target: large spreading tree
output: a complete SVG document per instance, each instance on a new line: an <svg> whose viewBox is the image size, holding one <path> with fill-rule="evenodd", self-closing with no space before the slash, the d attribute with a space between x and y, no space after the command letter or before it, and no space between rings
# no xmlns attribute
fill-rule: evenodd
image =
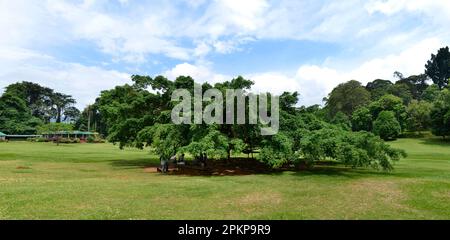
<svg viewBox="0 0 450 240"><path fill-rule="evenodd" d="M286 92L279 96L280 102L279 107L280 125L278 134L265 136L261 134L261 128L266 126L260 123L256 124L249 124L249 99L253 82L242 77L238 77L229 81L217 83L213 86L207 83L202 85L202 94L213 88L218 90L224 97L227 89L242 89L245 96L245 123L236 125L236 111L234 124L206 124L206 122L182 124L178 125L171 122L171 110L181 101L171 101L172 93L177 89L181 88L193 93L196 84L191 77L181 76L172 81L160 76L153 78L146 76L132 76L133 84L129 85L118 86L113 89L102 92L96 103L99 113L107 126L110 141L119 143L121 147L130 146L141 148L148 146L163 159L167 159L176 154L187 153L199 160L228 159L239 153L258 153L255 158L271 167L276 168L289 164L301 165L303 163L310 165L322 160L332 158L353 167L373 166L388 170L392 169L392 162L401 157L403 153L384 144L382 140L369 133L351 133L348 129L350 124L347 116L343 113L333 119L340 124L327 123L321 119L321 111L319 107L297 108L299 93ZM337 137L332 141L339 146L334 152L325 152L310 145L320 132L330 128L331 133ZM201 104L202 110L208 109L213 99L207 99ZM377 146L374 151L364 146L368 142L360 142L370 137L371 146ZM371 99L367 91L359 85L357 92L361 91L366 98ZM226 107L223 105L221 116L227 116ZM348 151L358 153L350 158L346 155ZM322 134L322 141L326 142L327 134ZM271 109L271 101L267 107ZM191 101L195 100L191 94Z"/></svg>

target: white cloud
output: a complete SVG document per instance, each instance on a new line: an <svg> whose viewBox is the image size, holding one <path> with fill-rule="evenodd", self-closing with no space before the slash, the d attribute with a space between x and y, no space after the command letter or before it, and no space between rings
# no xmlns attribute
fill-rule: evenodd
<svg viewBox="0 0 450 240"><path fill-rule="evenodd" d="M20 81L28 81L33 82L55 89L56 91L71 95L77 100L77 107L83 109L86 105L94 102L102 90L110 89L118 85L122 85L130 82L130 75L112 70L107 70L97 67L86 66L75 63L66 63L58 61L51 57L42 54L21 49L14 51L10 49L7 51L0 49L0 88L2 89L8 85Z"/></svg>
<svg viewBox="0 0 450 240"><path fill-rule="evenodd" d="M268 72L252 73L242 74L245 78L253 80L255 84L252 89L257 92L271 92L279 95L285 91L297 91L301 94L299 104L303 105L322 104L322 99L335 87L339 84L351 80L359 80L363 85L378 78L383 79L392 80L394 71L400 71L406 76L423 73L425 63L429 58L431 52L443 45L437 37L424 40L397 54L393 54L369 60L344 70L330 66L324 65L320 66L316 65L303 65L298 68L295 74L290 74L278 72ZM190 75L196 80L202 82L213 82L229 80L233 77L215 73L206 66L198 66L186 63L178 65L164 74L173 79L180 75ZM345 61L339 65L346 65Z"/></svg>
<svg viewBox="0 0 450 240"><path fill-rule="evenodd" d="M439 13L448 13L450 10L450 2L446 0L435 0L431 1L427 0L417 0L413 1L405 0L386 0L388 1L373 0L366 4L365 6L369 13L380 12L387 15L391 15L399 12L403 10L410 11L418 11L435 16L439 16ZM443 14L443 16L448 16L448 14Z"/></svg>
<svg viewBox="0 0 450 240"><path fill-rule="evenodd" d="M174 80L179 76L190 76L197 82L202 83L207 82L212 84L223 81L230 80L228 76L220 74L215 73L206 66L200 65L194 65L187 63L183 63L177 65L173 68L163 73L163 75L170 79Z"/></svg>
<svg viewBox="0 0 450 240"><path fill-rule="evenodd" d="M279 92L298 90L302 95L302 104L320 103L321 99L337 84L352 79L365 83L376 78L391 78L394 71L400 71L406 75L421 73L424 65L430 54L450 41L448 27L450 23L450 2L446 0L426 1L386 0L372 0L368 2L357 0L319 2L314 0L296 1L282 0L278 1L260 0L219 0L215 1L189 0L179 2L151 1L140 2L128 0L106 1L89 0L79 1L57 0L36 1L18 0L12 1L0 0L0 55L0 86L20 80L35 81L76 96L83 104L94 99L100 90L128 81L128 74L104 69L111 61L99 66L61 61L44 50L56 46L62 47L67 43L86 41L94 44L102 51L112 57L114 64L124 60L125 69L137 69L136 64L140 67L156 61L151 55L161 55L183 61L163 73L173 79L180 75L189 75L202 82L216 82L230 79L232 74L241 74L255 81L255 90ZM250 72L221 74L211 69L208 59L211 53L230 54L243 49L244 44L266 39L287 40L308 40L318 42L332 42L342 51L341 56L326 56L322 64L304 64L288 73L273 69L258 73ZM118 2L117 11L105 5ZM181 2L187 6L188 10L180 8Z"/></svg>

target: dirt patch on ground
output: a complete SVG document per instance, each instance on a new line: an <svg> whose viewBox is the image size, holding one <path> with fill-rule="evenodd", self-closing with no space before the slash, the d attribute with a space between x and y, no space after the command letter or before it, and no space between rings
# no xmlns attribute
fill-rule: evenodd
<svg viewBox="0 0 450 240"><path fill-rule="evenodd" d="M246 175L275 172L280 170L275 170L271 169L267 166L260 162L254 159L240 158L239 159L223 160L212 160L208 161L206 166L202 167L197 165L194 165L188 162L186 166L178 166L174 164L170 165L168 175L177 175L200 176L231 176ZM159 173L158 167L153 166L149 166L144 168L144 172L149 173Z"/></svg>
<svg viewBox="0 0 450 240"><path fill-rule="evenodd" d="M354 193L359 196L364 196L356 201L355 208L362 207L361 211L366 207L375 204L375 200L377 200L379 204L384 204L388 206L395 206L396 209L406 211L411 211L411 209L402 203L408 198L406 193L400 188L404 184L410 183L410 181L401 181L371 180L359 180L361 181L353 182L350 186L350 191Z"/></svg>
<svg viewBox="0 0 450 240"><path fill-rule="evenodd" d="M158 172L158 168L156 167L146 167L145 169L144 167L144 172L149 173L157 173Z"/></svg>
<svg viewBox="0 0 450 240"><path fill-rule="evenodd" d="M29 167L23 166L19 166L17 167L15 168L20 170L21 169L32 169Z"/></svg>

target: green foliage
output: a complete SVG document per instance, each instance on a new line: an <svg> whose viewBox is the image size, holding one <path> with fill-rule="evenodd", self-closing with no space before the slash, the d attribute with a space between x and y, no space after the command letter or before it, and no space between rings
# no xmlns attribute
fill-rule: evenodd
<svg viewBox="0 0 450 240"><path fill-rule="evenodd" d="M26 106L30 109L32 116L41 119L43 122L48 123L53 119L57 122L68 121L76 121L79 116L79 110L73 106L76 102L72 96L56 92L52 89L41 86L38 84L30 82L17 82L6 87L5 94L11 94L25 101Z"/></svg>
<svg viewBox="0 0 450 240"><path fill-rule="evenodd" d="M438 85L434 84L429 86L428 86L425 90L422 95L422 99L429 102L434 102L438 97L440 93L440 90Z"/></svg>
<svg viewBox="0 0 450 240"><path fill-rule="evenodd" d="M92 136L88 136L86 140L88 144L89 143L95 143L95 138Z"/></svg>
<svg viewBox="0 0 450 240"><path fill-rule="evenodd" d="M46 138L38 137L36 138L28 138L27 141L30 142L49 142L50 140Z"/></svg>
<svg viewBox="0 0 450 240"><path fill-rule="evenodd" d="M390 111L394 113L395 117L400 124L402 130L406 128L406 121L407 117L406 108L404 104L403 103L402 99L393 95L385 95L378 100L374 102L371 103L368 107L372 113L372 117L373 119L377 119L380 113L384 111Z"/></svg>
<svg viewBox="0 0 450 240"><path fill-rule="evenodd" d="M58 141L58 143L66 144L70 144L79 143L81 142L79 138L59 138Z"/></svg>
<svg viewBox="0 0 450 240"><path fill-rule="evenodd" d="M331 123L345 130L350 130L351 128L351 124L350 120L348 116L341 112L338 112L333 118L331 121Z"/></svg>
<svg viewBox="0 0 450 240"><path fill-rule="evenodd" d="M4 93L0 98L0 130L6 134L36 134L36 127L42 124L41 120L35 117L30 114L30 110L27 106L24 100L16 96L9 93Z"/></svg>
<svg viewBox="0 0 450 240"><path fill-rule="evenodd" d="M372 122L372 112L382 111L386 108L398 110L400 117L404 108L401 98L390 95L382 97L375 103L368 107L362 106L369 104L370 94L359 82L353 81L338 86L331 95L324 110L318 106L296 108L298 93L285 92L280 97L280 132L273 136L260 136L260 125L239 124L213 125L173 125L170 120L170 111L174 105L170 101L171 92L178 87L191 89L194 85L193 79L189 77L179 77L174 81L170 81L163 77L157 77L153 79L149 77L133 76L134 85L119 86L114 89L102 92L101 96L96 103L100 115L108 127L109 134L108 139L112 142L119 142L122 148L127 145L142 148L148 145L160 158L167 159L178 153L189 153L195 157L207 156L209 159L228 158L245 150L251 152L259 148L258 160L274 168L280 167L287 163L298 163L302 161L306 161L311 164L320 160L330 158L354 167L367 166L375 166L377 162L384 169L388 169L392 166L384 162L382 158L388 150L382 149L378 156L366 156L368 150L364 150L361 145L349 143L350 139L356 139L356 135L351 135L350 131L352 123L359 130L370 130ZM229 88L249 90L253 82L240 77L229 81L215 84L215 88L224 91ZM335 112L330 119L326 121L326 112L333 108ZM149 86L158 91L155 95L144 88ZM357 107L359 108L352 117L351 123L348 114L352 114ZM315 141L319 133L323 133L319 142ZM396 159L393 155L387 159ZM212 88L208 84L204 88Z"/></svg>
<svg viewBox="0 0 450 240"><path fill-rule="evenodd" d="M306 161L310 164L321 160L331 159L346 165L353 167L371 167L388 171L393 169L393 162L397 161L402 157L407 157L404 151L392 148L378 137L368 132L350 132L337 129L321 129L323 130L313 131L306 135L302 141L301 148L301 153L304 158L299 161Z"/></svg>
<svg viewBox="0 0 450 240"><path fill-rule="evenodd" d="M68 131L72 131L73 130L73 126L72 124L62 123L48 123L42 125L37 128L37 132L40 134L52 132Z"/></svg>
<svg viewBox="0 0 450 240"><path fill-rule="evenodd" d="M163 159L170 159L170 157L176 154L185 143L183 133L179 130L182 126L171 124L155 124L155 125L147 127L143 129L138 133L137 138L137 146L142 148L144 143L148 146L152 147L153 151Z"/></svg>
<svg viewBox="0 0 450 240"><path fill-rule="evenodd" d="M342 112L348 116L351 116L354 110L358 109L357 108L366 104L370 101L370 93L363 87L362 87L360 82L353 80L350 81L342 84L340 84L335 88L334 88L326 100L326 105L329 110L330 117L334 117L338 112Z"/></svg>
<svg viewBox="0 0 450 240"><path fill-rule="evenodd" d="M360 107L353 113L352 118L352 127L353 131L366 131L370 132L372 129L373 123L373 119L372 115L370 111L367 107Z"/></svg>
<svg viewBox="0 0 450 240"><path fill-rule="evenodd" d="M441 90L448 85L450 77L450 53L448 45L447 47L439 49L437 54L432 54L430 59L425 66L425 72Z"/></svg>
<svg viewBox="0 0 450 240"><path fill-rule="evenodd" d="M265 163L274 168L277 168L290 161L294 160L293 149L292 151L293 145L292 139L283 133L278 134L270 137L262 142L262 147L258 156L258 160Z"/></svg>
<svg viewBox="0 0 450 240"><path fill-rule="evenodd" d="M408 87L409 93L408 95L411 95L412 99L418 100L422 100L422 96L424 91L428 88L429 85L427 83L428 78L426 74L420 74L418 75L413 75L406 78L399 78L401 79L396 82L396 85L404 85ZM395 95L398 96L402 98L403 97L399 95Z"/></svg>
<svg viewBox="0 0 450 240"><path fill-rule="evenodd" d="M406 83L401 83L397 82L397 83L389 87L387 93L398 97L402 99L404 105L405 104L406 105L410 103L413 98L413 96L409 87Z"/></svg>
<svg viewBox="0 0 450 240"><path fill-rule="evenodd" d="M401 129L400 125L395 116L394 112L390 111L382 111L374 122L373 125L373 130L375 134L379 136L383 139L385 140L396 139L399 135L401 133Z"/></svg>
<svg viewBox="0 0 450 240"><path fill-rule="evenodd" d="M432 105L432 104L425 101L420 101L414 100L408 105L407 110L408 120L408 130L413 131L420 131L418 132L425 130L429 128L431 120L430 116Z"/></svg>
<svg viewBox="0 0 450 240"><path fill-rule="evenodd" d="M79 118L75 121L74 126L75 129L82 131L91 131L98 132L103 135L108 135L108 126L107 126L101 113L100 114L99 105L97 101L95 103L87 106L80 114Z"/></svg>
<svg viewBox="0 0 450 240"><path fill-rule="evenodd" d="M391 81L387 80L379 79L374 80L374 81L367 83L366 88L370 93L371 95L371 99L375 101L387 94L391 86L393 86L393 84Z"/></svg>
<svg viewBox="0 0 450 240"><path fill-rule="evenodd" d="M431 119L431 128L434 135L445 137L450 135L450 92L448 89L444 89L440 94L437 99L434 103L430 113Z"/></svg>

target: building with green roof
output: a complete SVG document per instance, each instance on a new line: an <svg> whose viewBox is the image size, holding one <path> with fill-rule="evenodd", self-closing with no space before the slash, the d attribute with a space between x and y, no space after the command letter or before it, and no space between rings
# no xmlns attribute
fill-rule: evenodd
<svg viewBox="0 0 450 240"><path fill-rule="evenodd" d="M54 132L48 132L42 133L42 136L45 138L50 140L58 138L67 138L71 139L74 138L78 138L82 141L84 141L89 137L91 136L94 137L98 136L98 133L93 132L75 131L58 131Z"/></svg>
<svg viewBox="0 0 450 240"><path fill-rule="evenodd" d="M5 134L1 132L0 133L0 140L4 141L6 138L6 134Z"/></svg>

